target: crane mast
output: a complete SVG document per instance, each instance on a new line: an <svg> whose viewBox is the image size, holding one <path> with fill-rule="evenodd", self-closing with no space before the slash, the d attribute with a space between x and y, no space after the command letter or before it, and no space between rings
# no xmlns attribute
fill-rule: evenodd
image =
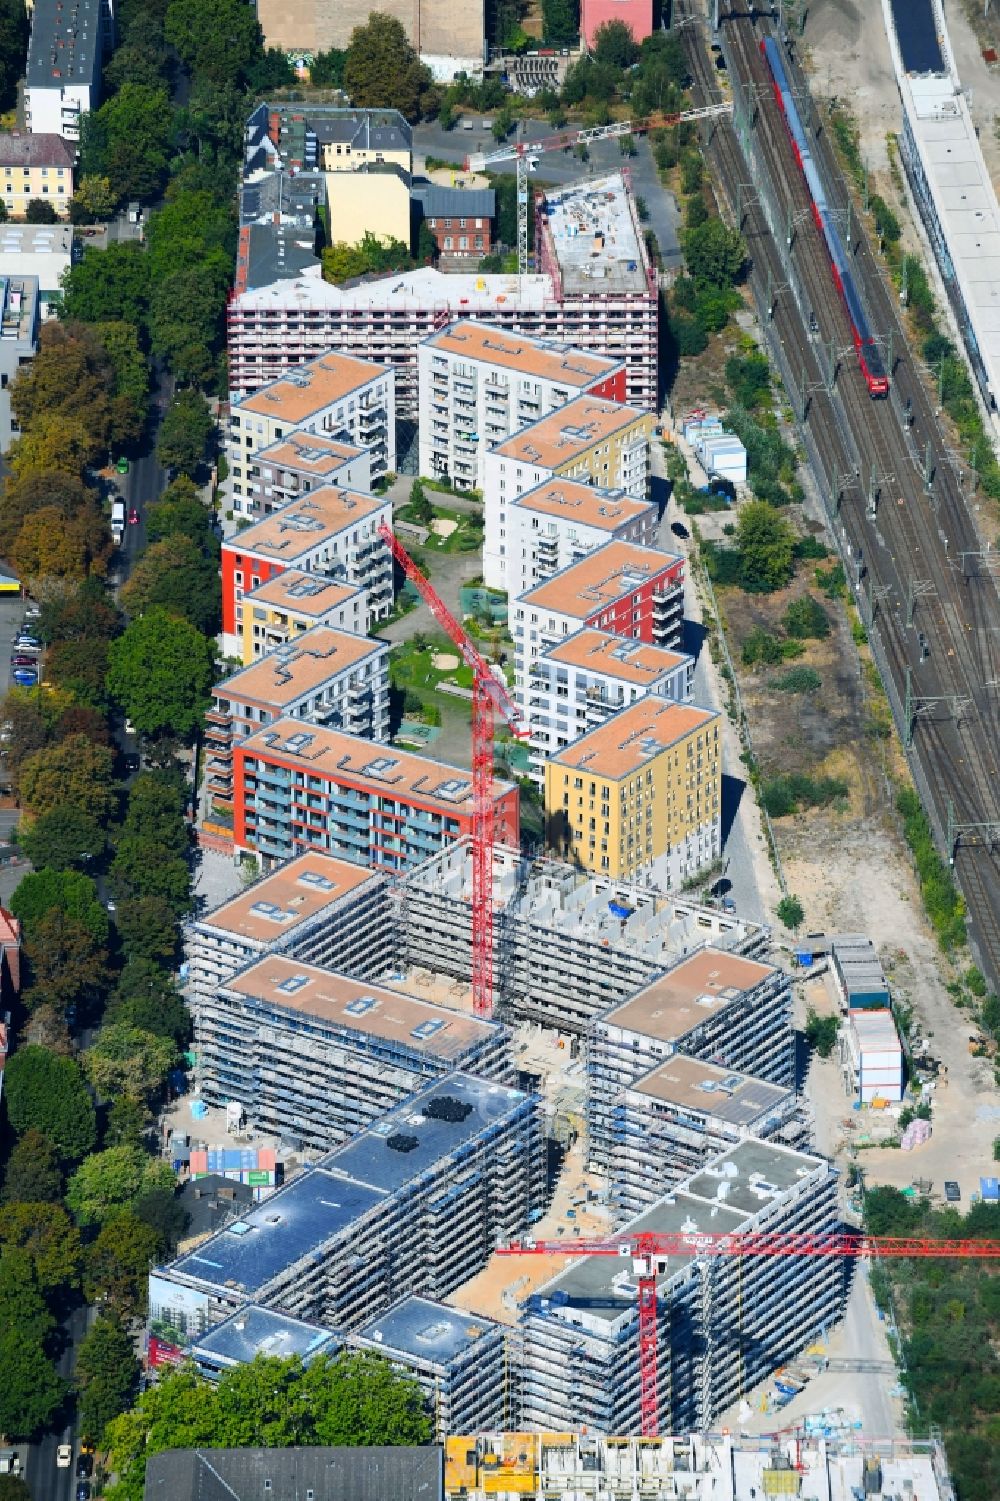
<svg viewBox="0 0 1000 1501"><path fill-rule="evenodd" d="M631 1259L636 1282L639 1334L640 1423L642 1437L657 1437L658 1427L657 1344L658 1334L656 1277L665 1270L669 1256L693 1255L755 1257L812 1256L867 1257L882 1256L918 1259L962 1258L1000 1261L1000 1240L940 1240L918 1237L877 1237L854 1231L818 1233L771 1230L737 1232L683 1231L642 1232L599 1239L581 1239L568 1245L562 1240L524 1239L499 1249L499 1255L605 1256Z"/></svg>
<svg viewBox="0 0 1000 1501"><path fill-rule="evenodd" d="M494 752L496 714L501 715L517 738L528 738L520 711L462 626L389 527L384 521L378 531L409 581L413 583L435 618L473 672L472 739L472 771L473 793L471 977L474 1011L477 1016L492 1017L494 1005L493 986L494 923L493 896L493 854L495 843Z"/></svg>

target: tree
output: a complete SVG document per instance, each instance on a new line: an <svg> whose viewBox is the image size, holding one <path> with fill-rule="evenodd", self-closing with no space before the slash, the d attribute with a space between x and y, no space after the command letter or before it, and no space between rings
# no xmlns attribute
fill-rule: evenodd
<svg viewBox="0 0 1000 1501"><path fill-rule="evenodd" d="M37 633L45 643L51 645L59 641L109 639L120 632L122 625L121 616L101 581L90 577L79 585L54 594L42 602L40 615L37 625Z"/></svg>
<svg viewBox="0 0 1000 1501"><path fill-rule="evenodd" d="M240 0L171 0L165 18L164 35L190 70L215 85L240 84L262 53L262 33L254 12Z"/></svg>
<svg viewBox="0 0 1000 1501"><path fill-rule="evenodd" d="M177 534L149 546L134 568L132 574L120 595L122 605L132 617L145 614L157 604L173 615L186 619L205 635L214 635L218 628L221 606L221 594L217 565L199 550L197 543L182 534Z"/></svg>
<svg viewBox="0 0 1000 1501"><path fill-rule="evenodd" d="M739 559L739 574L742 587L749 592L771 593L787 584L793 574L795 537L791 527L769 503L755 500L747 503L740 510L737 522L736 543Z"/></svg>
<svg viewBox="0 0 1000 1501"><path fill-rule="evenodd" d="M639 58L639 49L630 26L624 20L610 20L598 26L594 35L591 51L598 63L609 65L621 71L630 68Z"/></svg>
<svg viewBox="0 0 1000 1501"><path fill-rule="evenodd" d="M370 273L408 269L414 265L407 247L402 241L389 237L380 238L367 231L360 243L337 242L324 248L321 254L324 279L336 284Z"/></svg>
<svg viewBox="0 0 1000 1501"><path fill-rule="evenodd" d="M579 10L572 0L542 0L543 39L549 44L559 46L568 45L576 41L579 34Z"/></svg>
<svg viewBox="0 0 1000 1501"><path fill-rule="evenodd" d="M25 214L26 222L32 224L54 224L58 222L58 215L52 202L47 199L34 198L29 201Z"/></svg>
<svg viewBox="0 0 1000 1501"><path fill-rule="evenodd" d="M29 979L24 1002L32 1010L44 1003L65 1014L71 1006L86 1007L102 990L106 981L106 953L102 945L96 941L84 921L54 909L39 920L23 943Z"/></svg>
<svg viewBox="0 0 1000 1501"><path fill-rule="evenodd" d="M789 636L795 639L824 639L830 635L830 620L821 604L811 595L807 594L788 606L782 619L782 623Z"/></svg>
<svg viewBox="0 0 1000 1501"><path fill-rule="evenodd" d="M409 121L419 119L421 96L431 84L430 71L420 61L399 19L373 11L366 25L355 27L351 34L344 63L344 86L356 108L397 108Z"/></svg>
<svg viewBox="0 0 1000 1501"><path fill-rule="evenodd" d="M29 1011L23 1036L23 1041L43 1048L61 1057L73 1057L75 1052L67 1024L65 1010L59 1010L44 1000Z"/></svg>
<svg viewBox="0 0 1000 1501"><path fill-rule="evenodd" d="M58 642L50 648L45 660L46 680L65 689L80 702L101 711L107 711L106 683L107 663L107 641L87 640Z"/></svg>
<svg viewBox="0 0 1000 1501"><path fill-rule="evenodd" d="M23 77L28 38L28 22L24 0L4 0L0 7L0 109L7 111L16 104L18 81Z"/></svg>
<svg viewBox="0 0 1000 1501"><path fill-rule="evenodd" d="M8 1060L5 1071L5 1096L9 1120L15 1132L20 1135L33 1128L43 1133L66 1162L78 1161L91 1151L96 1140L96 1122L93 1104L80 1067L74 1059L57 1057L37 1046L29 1046L17 1052Z"/></svg>
<svg viewBox="0 0 1000 1501"><path fill-rule="evenodd" d="M154 1187L173 1186L175 1181L169 1164L148 1158L141 1150L127 1146L116 1146L87 1156L69 1180L65 1196L67 1205L82 1226L100 1225L113 1219L124 1209L130 1207L142 1192Z"/></svg>
<svg viewBox="0 0 1000 1501"><path fill-rule="evenodd" d="M19 1476L13 1475L0 1475L0 1501L31 1501L31 1493L25 1480Z"/></svg>
<svg viewBox="0 0 1000 1501"><path fill-rule="evenodd" d="M207 458L215 432L215 423L208 404L198 391L182 390L176 394L163 418L157 448L157 456L161 464L174 472L190 476L195 474Z"/></svg>
<svg viewBox="0 0 1000 1501"><path fill-rule="evenodd" d="M62 314L65 319L85 323L123 322L138 329L144 327L147 319L151 280L149 262L143 245L131 242L112 243L103 252L89 246L84 249L82 260L67 271L63 280L64 294Z"/></svg>
<svg viewBox="0 0 1000 1501"><path fill-rule="evenodd" d="M344 1351L331 1361L318 1364L314 1374L308 1369L303 1373L302 1388L307 1393L315 1427L316 1442L321 1444L408 1445L428 1443L431 1437L431 1427L422 1393L414 1378L400 1375L386 1359L376 1353Z"/></svg>
<svg viewBox="0 0 1000 1501"><path fill-rule="evenodd" d="M206 638L188 622L174 617L157 605L141 618L131 622L122 636L109 649L108 689L114 699L119 703L143 735L173 734L186 739L194 733L207 706L212 679L212 648Z"/></svg>
<svg viewBox="0 0 1000 1501"><path fill-rule="evenodd" d="M782 898L776 909L779 920L787 927L794 930L799 927L804 919L804 910L799 899L791 894Z"/></svg>
<svg viewBox="0 0 1000 1501"><path fill-rule="evenodd" d="M810 1008L807 1015L806 1034L807 1039L821 1058L828 1058L835 1048L840 1026L839 1017L833 1015L821 1016Z"/></svg>
<svg viewBox="0 0 1000 1501"><path fill-rule="evenodd" d="M720 218L712 218L702 224L685 229L682 233L681 240L689 274L698 286L729 287L739 278L746 261L747 251L745 241L735 230L729 230Z"/></svg>
<svg viewBox="0 0 1000 1501"><path fill-rule="evenodd" d="M127 901L153 897L164 901L178 917L191 908L190 871L186 859L180 856L169 856L154 840L143 834L135 834L119 838L110 876L116 899Z"/></svg>
<svg viewBox="0 0 1000 1501"><path fill-rule="evenodd" d="M177 1050L171 1040L119 1022L103 1026L94 1044L83 1055L83 1067L89 1081L99 1097L107 1100L123 1095L147 1106L151 1105L165 1086L168 1075L178 1062Z"/></svg>
<svg viewBox="0 0 1000 1501"><path fill-rule="evenodd" d="M268 95L272 90L294 86L297 80L295 70L284 51L273 47L265 50L261 56L248 70L248 85L255 93Z"/></svg>
<svg viewBox="0 0 1000 1501"><path fill-rule="evenodd" d="M93 744L83 735L73 734L56 744L37 750L23 761L19 777L19 789L23 807L30 817L37 817L57 807L77 809L102 823L107 823L115 810L117 802L113 773L113 757L108 747Z"/></svg>
<svg viewBox="0 0 1000 1501"><path fill-rule="evenodd" d="M23 1338L43 1345L56 1327L56 1322L48 1308L40 1290L34 1264L29 1253L17 1247L6 1247L0 1254L0 1327L16 1327Z"/></svg>
<svg viewBox="0 0 1000 1501"><path fill-rule="evenodd" d="M84 174L108 179L116 204L130 198L151 199L159 193L167 174L174 124L174 117L166 89L130 80L96 110L84 115L81 128L81 158Z"/></svg>
<svg viewBox="0 0 1000 1501"><path fill-rule="evenodd" d="M66 1394L66 1385L40 1344L21 1338L17 1328L0 1328L0 1367L5 1377L0 1384L0 1428L12 1441L29 1439L50 1425Z"/></svg>
<svg viewBox="0 0 1000 1501"><path fill-rule="evenodd" d="M98 1317L78 1347L75 1366L75 1385L80 1397L79 1416L82 1431L96 1441L100 1440L108 1422L126 1410L137 1386L139 1371L132 1340L119 1324L105 1317Z"/></svg>
<svg viewBox="0 0 1000 1501"><path fill-rule="evenodd" d="M112 1102L105 1123L104 1146L127 1146L141 1149L145 1147L150 1121L150 1112L138 1101L126 1096L122 1096Z"/></svg>
<svg viewBox="0 0 1000 1501"><path fill-rule="evenodd" d="M140 346L138 329L119 320L96 323L94 330L113 372L114 392L111 402L111 441L118 447L138 443L143 434L148 413L149 375L148 363Z"/></svg>
<svg viewBox="0 0 1000 1501"><path fill-rule="evenodd" d="M109 929L107 914L93 879L77 871L42 868L23 877L10 900L10 909L24 924L25 932L30 935L42 919L52 911L58 911L81 922L97 945L107 943Z"/></svg>
<svg viewBox="0 0 1000 1501"><path fill-rule="evenodd" d="M142 958L132 958L123 968L116 991L104 1016L107 1023L122 1023L172 1040L178 1048L185 1048L190 1040L192 1025L190 1011L177 990L172 978L153 962Z"/></svg>
<svg viewBox="0 0 1000 1501"><path fill-rule="evenodd" d="M151 1264L162 1251L162 1243L156 1231L137 1217L130 1209L126 1209L104 1225L87 1250L84 1272L84 1295L92 1303L104 1300L119 1317L125 1319L141 1316L145 1312L148 1274ZM128 1152L136 1149L122 1147L111 1150Z"/></svg>
<svg viewBox="0 0 1000 1501"><path fill-rule="evenodd" d="M43 595L56 584L81 580L91 570L103 573L112 545L106 521L96 510L88 510L68 519L55 506L44 506L26 518L11 549L11 560L20 576L29 582L33 593ZM60 424L62 419L52 418L45 425L51 427ZM14 446L28 442L28 437L16 439ZM11 463L18 461L11 448Z"/></svg>
<svg viewBox="0 0 1000 1501"><path fill-rule="evenodd" d="M107 97L118 92L126 83L139 84L151 90L161 89L168 81L168 75L171 70L169 56L163 44L162 31L160 27L158 39L153 32L148 38L125 41L116 48L104 71L103 82L103 96Z"/></svg>
<svg viewBox="0 0 1000 1501"><path fill-rule="evenodd" d="M39 349L34 359L21 366L10 388L11 405L21 430L36 432L41 418L49 420L55 415L76 420L84 446L84 461L93 461L101 454L107 443L110 431L109 391L113 384L113 375L107 355L93 331L82 325L48 321L39 333ZM79 461L73 456L74 472L78 472ZM64 429L55 429L56 436L61 440Z"/></svg>
<svg viewBox="0 0 1000 1501"><path fill-rule="evenodd" d="M79 1233L62 1205L37 1201L11 1202L0 1209L0 1249L22 1251L30 1256L39 1287L47 1298L58 1298L79 1285L82 1253Z"/></svg>
<svg viewBox="0 0 1000 1501"><path fill-rule="evenodd" d="M434 509L420 480L416 478L411 485L409 501L410 512L414 521L427 526L434 517Z"/></svg>
<svg viewBox="0 0 1000 1501"><path fill-rule="evenodd" d="M2 1196L4 1203L23 1202L39 1202L56 1203L61 1199L63 1188L63 1177L58 1155L49 1138L35 1128L29 1128L16 1143L8 1160Z"/></svg>
<svg viewBox="0 0 1000 1501"><path fill-rule="evenodd" d="M186 787L181 776L173 770L147 771L136 777L130 788L123 832L128 836L140 836L160 846L164 852L175 856L186 854L189 846L189 837L184 815Z"/></svg>
<svg viewBox="0 0 1000 1501"><path fill-rule="evenodd" d="M310 81L316 88L343 88L344 70L347 55L346 51L334 48L327 51L316 53L309 71Z"/></svg>
<svg viewBox="0 0 1000 1501"><path fill-rule="evenodd" d="M120 902L117 915L118 927L124 949L129 960L141 960L159 965L169 965L175 960L178 942L177 915L167 901L156 895Z"/></svg>
<svg viewBox="0 0 1000 1501"><path fill-rule="evenodd" d="M108 176L90 172L80 178L70 204L70 221L75 224L90 224L109 220L118 202Z"/></svg>
<svg viewBox="0 0 1000 1501"><path fill-rule="evenodd" d="M147 510L147 536L150 545L177 536L184 536L194 543L202 555L217 561L221 545L212 523L212 514L199 498L197 489L192 481L182 476L173 481L157 502Z"/></svg>

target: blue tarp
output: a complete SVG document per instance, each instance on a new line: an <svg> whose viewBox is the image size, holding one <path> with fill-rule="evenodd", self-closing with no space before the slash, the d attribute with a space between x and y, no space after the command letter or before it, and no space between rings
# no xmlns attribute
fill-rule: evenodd
<svg viewBox="0 0 1000 1501"><path fill-rule="evenodd" d="M1000 1200L1000 1180L996 1177L980 1177L981 1196L984 1201L996 1201Z"/></svg>
<svg viewBox="0 0 1000 1501"><path fill-rule="evenodd" d="M632 915L634 909L622 905L612 900L608 905L612 915L621 919L626 919Z"/></svg>

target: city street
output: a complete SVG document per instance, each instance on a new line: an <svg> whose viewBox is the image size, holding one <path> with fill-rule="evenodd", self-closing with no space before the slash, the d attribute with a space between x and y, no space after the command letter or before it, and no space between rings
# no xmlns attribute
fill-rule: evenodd
<svg viewBox="0 0 1000 1501"><path fill-rule="evenodd" d="M647 137L636 136L637 155L623 159L617 139L598 142L589 147L589 160L583 164L572 151L558 150L539 156L536 176L539 182L558 187L628 168L634 193L645 201L648 212L647 226L655 233L665 268L679 265L682 259L678 235L680 221L675 200L661 186ZM415 126L413 131L414 171L419 173L427 156L454 161L458 168L470 152L499 150L489 131L442 130L436 123ZM529 142L557 133L544 121L530 121L525 124L524 138ZM489 169L498 173L515 172L515 162L498 162ZM514 144L512 136L505 146Z"/></svg>

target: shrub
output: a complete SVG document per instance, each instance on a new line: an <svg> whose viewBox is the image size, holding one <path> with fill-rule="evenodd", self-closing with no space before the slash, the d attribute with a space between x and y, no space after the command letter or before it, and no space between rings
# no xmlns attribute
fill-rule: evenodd
<svg viewBox="0 0 1000 1501"><path fill-rule="evenodd" d="M814 576L817 587L831 600L844 597L846 593L846 577L842 564L836 563L827 569L816 568Z"/></svg>
<svg viewBox="0 0 1000 1501"><path fill-rule="evenodd" d="M973 995L981 999L985 997L987 992L986 980L981 971L975 966L970 966L966 971L963 977L964 984Z"/></svg>
<svg viewBox="0 0 1000 1501"><path fill-rule="evenodd" d="M798 639L823 639L830 635L830 622L823 608L815 598L810 595L806 595L788 606L782 618L782 623L789 636Z"/></svg>
<svg viewBox="0 0 1000 1501"><path fill-rule="evenodd" d="M808 693L817 691L821 686L821 677L815 670L807 666L801 666L793 669L779 678L774 679L772 686L781 691L792 693Z"/></svg>
<svg viewBox="0 0 1000 1501"><path fill-rule="evenodd" d="M781 642L773 633L757 626L745 639L741 650L742 662L749 667L760 665L779 665L783 659Z"/></svg>
<svg viewBox="0 0 1000 1501"><path fill-rule="evenodd" d="M907 787L897 795L896 807L903 820L904 835L913 855L925 908L942 948L946 951L962 946L965 941L965 909L950 872L938 853L934 844L929 823L915 791Z"/></svg>
<svg viewBox="0 0 1000 1501"><path fill-rule="evenodd" d="M821 560L829 557L829 549L817 538L810 533L797 540L795 547L795 557L800 560Z"/></svg>
<svg viewBox="0 0 1000 1501"><path fill-rule="evenodd" d="M815 778L803 773L792 773L770 779L764 783L761 794L761 802L772 819L789 816L807 808L824 806L847 797L849 790L848 785L841 779L825 777Z"/></svg>
<svg viewBox="0 0 1000 1501"><path fill-rule="evenodd" d="M705 330L695 318L683 317L685 318L674 318L671 323L671 327L678 353L681 357L692 357L702 353L707 348L708 338Z"/></svg>
<svg viewBox="0 0 1000 1501"><path fill-rule="evenodd" d="M757 352L744 356L730 355L725 362L725 380L735 399L741 406L750 409L768 404L770 395L770 369L767 357Z"/></svg>

